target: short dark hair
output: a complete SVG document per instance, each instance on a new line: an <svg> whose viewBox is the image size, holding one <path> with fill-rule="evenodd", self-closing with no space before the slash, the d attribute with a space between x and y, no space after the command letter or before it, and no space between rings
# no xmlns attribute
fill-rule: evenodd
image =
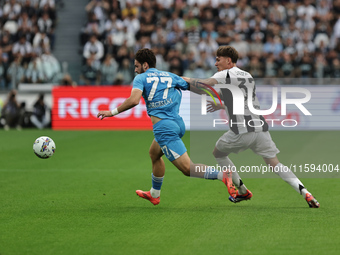
<svg viewBox="0 0 340 255"><path fill-rule="evenodd" d="M236 49L234 47L230 46L220 46L217 51L216 55L219 57L229 57L233 63L236 63L238 59L238 53Z"/></svg>
<svg viewBox="0 0 340 255"><path fill-rule="evenodd" d="M154 53L150 49L144 48L139 50L138 50L135 56L135 59L141 64L146 63L144 62L148 63L150 69L151 68L155 68L156 64L156 58Z"/></svg>

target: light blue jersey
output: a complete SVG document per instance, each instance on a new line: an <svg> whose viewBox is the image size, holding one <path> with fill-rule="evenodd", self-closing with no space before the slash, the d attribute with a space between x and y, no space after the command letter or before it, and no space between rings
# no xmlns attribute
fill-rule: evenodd
<svg viewBox="0 0 340 255"><path fill-rule="evenodd" d="M182 94L181 90L187 90L189 87L188 83L179 76L169 72L160 71L155 68L150 68L145 72L136 76L133 82L133 88L140 89L143 93L143 97L146 103L147 111L148 115L157 117L161 119L175 119L179 117L179 109L181 102Z"/></svg>

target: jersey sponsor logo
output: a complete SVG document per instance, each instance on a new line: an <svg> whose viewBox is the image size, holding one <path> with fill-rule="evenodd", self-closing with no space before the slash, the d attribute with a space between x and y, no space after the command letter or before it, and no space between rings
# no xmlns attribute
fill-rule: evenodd
<svg viewBox="0 0 340 255"><path fill-rule="evenodd" d="M165 99L161 101L153 102L149 102L147 105L147 107L151 109L151 108L153 109L154 108L158 108L160 107L169 105L173 103L172 98L167 98L169 99Z"/></svg>

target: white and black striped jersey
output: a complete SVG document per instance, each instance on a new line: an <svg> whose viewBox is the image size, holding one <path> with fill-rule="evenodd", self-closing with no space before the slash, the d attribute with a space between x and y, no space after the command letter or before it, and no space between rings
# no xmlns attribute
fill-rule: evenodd
<svg viewBox="0 0 340 255"><path fill-rule="evenodd" d="M241 134L249 132L259 132L268 131L268 125L263 116L254 114L249 110L248 103L248 97L251 97L252 106L256 109L260 109L260 107L256 93L255 81L254 80L250 73L242 70L237 67L232 67L234 68L224 70L216 73L211 77L217 80L219 85L215 86L220 88L220 94L224 102L227 114L229 118L229 126L232 131L236 134ZM243 114L235 114L234 101L240 107L243 103L244 109ZM235 96L237 91L239 95L243 94L243 98L238 96L239 102Z"/></svg>

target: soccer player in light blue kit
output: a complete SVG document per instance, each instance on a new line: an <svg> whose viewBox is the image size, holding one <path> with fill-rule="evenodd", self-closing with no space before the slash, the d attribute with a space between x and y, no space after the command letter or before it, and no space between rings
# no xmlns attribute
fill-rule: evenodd
<svg viewBox="0 0 340 255"><path fill-rule="evenodd" d="M219 179L225 183L231 196L236 196L236 190L232 182L231 172L219 172L212 168L202 164L194 164L190 159L187 153L186 147L181 139L185 132L185 126L183 120L179 115L179 111L182 95L181 90L186 90L190 89L189 84L180 77L172 73L161 71L156 69L156 59L154 53L148 49L141 49L136 53L135 60L135 72L139 74L135 77L130 97L125 100L121 105L111 111L100 111L97 116L99 118L111 117L138 105L142 96L145 101L148 115L150 116L153 126L154 139L150 147L149 153L152 163L152 187L150 191L136 190L137 195L148 200L155 205L159 204L160 200L160 192L165 172L165 165L162 156L165 155L184 175L208 179Z"/></svg>

